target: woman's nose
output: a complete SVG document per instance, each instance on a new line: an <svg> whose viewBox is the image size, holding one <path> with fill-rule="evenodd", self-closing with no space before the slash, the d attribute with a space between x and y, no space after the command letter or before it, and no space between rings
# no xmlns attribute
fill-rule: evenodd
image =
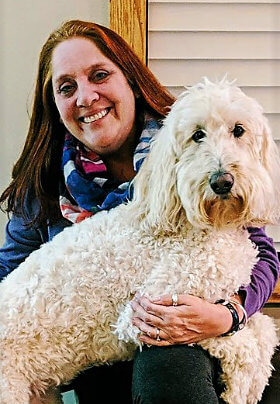
<svg viewBox="0 0 280 404"><path fill-rule="evenodd" d="M99 98L99 93L98 93L96 88L93 84L89 83L85 83L87 84L80 85L78 88L77 97L76 103L77 107L87 107L91 106L93 102L98 100Z"/></svg>

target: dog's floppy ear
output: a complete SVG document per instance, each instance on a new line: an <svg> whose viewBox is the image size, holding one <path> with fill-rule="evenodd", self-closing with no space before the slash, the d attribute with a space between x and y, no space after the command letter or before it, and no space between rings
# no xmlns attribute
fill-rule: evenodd
<svg viewBox="0 0 280 404"><path fill-rule="evenodd" d="M147 230L152 229L153 233L177 232L182 220L183 210L180 200L177 193L176 180L176 166L177 158L175 148L176 147L173 132L175 130L172 123L166 119L165 124L157 134L151 145L151 149L134 181L134 194L132 203L133 207L132 211L134 215L134 219L138 219L139 225Z"/></svg>
<svg viewBox="0 0 280 404"><path fill-rule="evenodd" d="M263 133L261 149L261 160L262 164L266 169L270 177L272 185L273 191L269 193L268 198L266 211L266 215L269 222L274 223L279 220L280 214L280 152L273 138L267 119L264 119L263 124Z"/></svg>

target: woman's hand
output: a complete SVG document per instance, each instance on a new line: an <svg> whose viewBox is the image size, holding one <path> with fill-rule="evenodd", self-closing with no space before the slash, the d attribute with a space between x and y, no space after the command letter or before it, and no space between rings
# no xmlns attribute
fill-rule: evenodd
<svg viewBox="0 0 280 404"><path fill-rule="evenodd" d="M151 301L147 297L137 294L131 303L134 312L133 323L141 332L139 340L148 345L165 346L175 344L190 344L195 343L207 338L218 336L228 331L232 325L232 317L230 312L226 307L219 304L212 304L196 296L182 294L178 296L178 305L173 307L171 295L165 295Z"/></svg>

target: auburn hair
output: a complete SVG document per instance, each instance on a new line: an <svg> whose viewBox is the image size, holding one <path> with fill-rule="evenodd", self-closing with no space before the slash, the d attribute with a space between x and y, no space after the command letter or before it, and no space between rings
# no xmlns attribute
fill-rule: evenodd
<svg viewBox="0 0 280 404"><path fill-rule="evenodd" d="M68 39L75 37L86 38L94 42L101 52L122 70L136 97L136 114L140 114L147 110L159 119L165 116L175 99L158 81L149 69L137 56L123 38L109 28L94 23L77 20L72 20L64 23L49 36L40 53L31 117L27 136L23 150L12 171L12 180L10 184L4 191L0 197L0 205L4 211L22 214L32 224L40 225L48 221L55 221L60 217L59 202L59 182L61 178L61 159L65 133L65 128L59 118L59 114L54 101L52 86L52 52L58 44ZM28 191L39 203L39 210L33 218L27 218L24 206Z"/></svg>

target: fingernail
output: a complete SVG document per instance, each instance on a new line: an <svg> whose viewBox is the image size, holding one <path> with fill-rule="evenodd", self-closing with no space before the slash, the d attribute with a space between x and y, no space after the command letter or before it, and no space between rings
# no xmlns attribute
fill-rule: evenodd
<svg viewBox="0 0 280 404"><path fill-rule="evenodd" d="M161 300L161 297L159 296L157 296L151 299L152 302L157 302Z"/></svg>

